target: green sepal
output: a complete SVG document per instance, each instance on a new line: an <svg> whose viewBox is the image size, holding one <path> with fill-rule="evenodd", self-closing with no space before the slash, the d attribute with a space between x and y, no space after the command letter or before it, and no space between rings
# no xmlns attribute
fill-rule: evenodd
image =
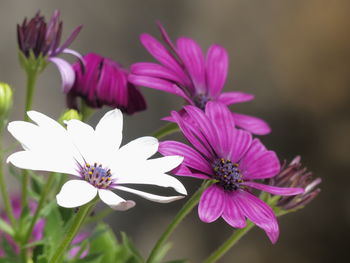
<svg viewBox="0 0 350 263"><path fill-rule="evenodd" d="M29 57L26 57L24 53L20 50L18 50L19 61L21 66L28 74L32 74L35 73L37 74L42 72L46 67L48 63L48 57L41 54L40 54L37 58L32 50L30 50L29 55Z"/></svg>

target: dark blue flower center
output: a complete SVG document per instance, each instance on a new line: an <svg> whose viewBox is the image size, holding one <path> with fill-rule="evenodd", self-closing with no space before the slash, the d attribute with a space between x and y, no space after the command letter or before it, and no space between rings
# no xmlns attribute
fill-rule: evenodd
<svg viewBox="0 0 350 263"><path fill-rule="evenodd" d="M111 173L110 169L103 168L101 164L98 165L96 162L93 166L87 163L82 167L80 172L82 179L83 179L88 182L92 185L96 187L101 189L105 189L109 188L113 181L111 177Z"/></svg>
<svg viewBox="0 0 350 263"><path fill-rule="evenodd" d="M196 106L201 109L204 110L206 105L209 100L210 102L210 100L209 96L208 96L204 94L199 93L194 96L193 100Z"/></svg>
<svg viewBox="0 0 350 263"><path fill-rule="evenodd" d="M226 190L236 190L241 187L240 186L240 185L243 181L241 172L237 163L233 163L229 160L223 159L225 158L219 158L221 159L216 159L213 163L213 165L214 173L213 178L219 181L218 182L217 184L224 188Z"/></svg>

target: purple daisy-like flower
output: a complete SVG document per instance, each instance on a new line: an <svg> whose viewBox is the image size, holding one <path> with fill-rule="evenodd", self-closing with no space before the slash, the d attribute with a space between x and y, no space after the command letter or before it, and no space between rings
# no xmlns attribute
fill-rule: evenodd
<svg viewBox="0 0 350 263"><path fill-rule="evenodd" d="M303 188L284 188L261 184L254 181L276 176L280 170L280 164L275 152L267 150L265 146L257 139L253 139L249 132L235 128L234 117L224 104L213 102L207 102L205 112L194 106L184 106L188 118L181 117L177 112L173 111L172 116L193 148L182 143L174 141L165 141L160 144L159 152L166 156L175 154L184 156L184 160L180 167L174 171L176 175L187 176L203 179L213 179L217 182L206 189L201 197L198 210L200 219L204 222L210 223L221 217L231 226L237 228L244 228L246 224L246 217L266 232L272 243L277 241L279 234L279 229L274 212L267 204L251 193L253 188L274 194L286 196L299 194L303 192Z"/></svg>
<svg viewBox="0 0 350 263"><path fill-rule="evenodd" d="M60 20L60 11L55 10L48 24L43 16L39 12L31 19L28 21L26 17L21 25L17 25L17 36L19 49L26 58L30 58L32 53L36 59L41 57L45 58L49 61L53 62L58 68L62 78L62 89L67 92L74 83L74 71L68 62L58 57L61 53L66 53L71 54L81 59L81 55L77 52L68 48L81 30L82 26L75 28L64 43L60 45L61 40L62 28L63 23Z"/></svg>
<svg viewBox="0 0 350 263"><path fill-rule="evenodd" d="M142 34L140 38L141 42L148 51L160 64L144 62L140 63L136 63L131 66L131 74L128 79L136 85L157 89L177 95L185 99L188 104L196 106L203 110L208 101L217 101L226 105L230 105L249 101L254 99L253 95L242 92L222 92L227 77L229 58L226 49L219 45L215 44L210 47L205 57L200 46L193 39L182 37L178 38L175 46L171 41L168 35L162 25L158 23L159 28L165 45L160 42L149 34ZM235 119L235 125L256 134L262 135L270 133L271 129L265 121L255 117L237 113L232 113ZM171 117L166 119L171 121Z"/></svg>
<svg viewBox="0 0 350 263"><path fill-rule="evenodd" d="M105 105L115 108L119 108L124 112L128 114L132 114L146 109L146 103L144 98L139 89L128 81L128 71L116 62L110 59L106 58L94 53L89 53L83 57L83 65L80 60L73 64L73 68L75 72L76 78L72 88L67 95L67 101L68 107L78 109L77 97L81 97L85 101L88 106L95 108L99 108Z"/></svg>

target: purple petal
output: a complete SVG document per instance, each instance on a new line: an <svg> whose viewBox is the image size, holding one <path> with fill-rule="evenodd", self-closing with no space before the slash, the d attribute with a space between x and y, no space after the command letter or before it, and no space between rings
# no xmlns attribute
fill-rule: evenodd
<svg viewBox="0 0 350 263"><path fill-rule="evenodd" d="M201 173L197 173L192 171L186 166L182 164L176 168L173 171L172 169L172 173L178 176L184 176L191 177L199 179L204 179L202 180L210 179L210 177Z"/></svg>
<svg viewBox="0 0 350 263"><path fill-rule="evenodd" d="M72 67L69 63L64 60L60 58L54 57L48 59L55 64L58 68L61 75L62 81L62 89L64 93L68 93L69 89L70 90L74 83L75 79L75 75L74 71Z"/></svg>
<svg viewBox="0 0 350 263"><path fill-rule="evenodd" d="M265 135L271 132L271 129L267 123L259 118L242 114L234 113L231 114L233 115L236 125L254 134L261 135Z"/></svg>
<svg viewBox="0 0 350 263"><path fill-rule="evenodd" d="M170 69L176 73L181 79L186 80L186 82L189 82L188 78L178 62L171 54L160 42L150 35L148 34L143 34L140 36L140 40L144 46L152 56L166 67Z"/></svg>
<svg viewBox="0 0 350 263"><path fill-rule="evenodd" d="M32 241L37 241L42 239L43 237L44 229L45 225L45 221L44 219L40 219L35 225L33 229L32 236Z"/></svg>
<svg viewBox="0 0 350 263"><path fill-rule="evenodd" d="M217 100L226 105L228 105L240 103L250 101L254 99L254 95L242 92L227 92L220 94Z"/></svg>
<svg viewBox="0 0 350 263"><path fill-rule="evenodd" d="M76 57L80 60L81 63L84 63L84 59L82 55L76 51L68 48L64 48L66 49L62 50L62 53L68 54L72 55Z"/></svg>
<svg viewBox="0 0 350 263"><path fill-rule="evenodd" d="M177 95L183 98L190 103L192 103L191 99L177 86L174 84L168 81L156 78L131 74L130 74L128 78L129 82L133 83L134 85L147 87L160 90L163 91Z"/></svg>
<svg viewBox="0 0 350 263"><path fill-rule="evenodd" d="M56 50L55 54L59 54L65 49L69 47L75 39L81 30L83 26L81 25L77 27L73 30L73 31L69 36L68 38L61 47Z"/></svg>
<svg viewBox="0 0 350 263"><path fill-rule="evenodd" d="M217 154L221 157L228 159L231 157L230 155L234 138L233 133L235 130L235 123L233 119L232 114L224 104L216 102L209 101L206 105L205 112L213 124L213 126L216 131L218 144L217 148L218 150Z"/></svg>
<svg viewBox="0 0 350 263"><path fill-rule="evenodd" d="M265 231L272 243L276 243L279 235L279 229L276 217L272 209L266 204L258 198L251 194L243 190L239 190L239 192L233 196L234 201L247 218L249 219L259 227Z"/></svg>
<svg viewBox="0 0 350 263"><path fill-rule="evenodd" d="M164 41L172 50L176 55L177 53L176 49L175 47L171 40L162 24L158 21L156 22L159 29L161 33L162 37Z"/></svg>
<svg viewBox="0 0 350 263"><path fill-rule="evenodd" d="M172 111L171 114L173 119L179 126L182 132L186 138L202 155L208 159L212 157L213 153L210 146L203 136L200 132L197 127L193 126L193 124L186 121L175 111Z"/></svg>
<svg viewBox="0 0 350 263"><path fill-rule="evenodd" d="M240 167L242 171L244 179L259 179L270 178L276 175L280 170L280 163L277 156L275 152L266 150L265 146L258 139L254 139L249 149L240 162Z"/></svg>
<svg viewBox="0 0 350 263"><path fill-rule="evenodd" d="M247 151L251 145L252 141L252 135L248 132L239 129L235 129L232 133L233 141L232 139L231 150L231 154L230 159L231 161L236 163L240 161L242 157Z"/></svg>
<svg viewBox="0 0 350 263"><path fill-rule="evenodd" d="M205 62L204 58L203 53L200 47L194 40L187 38L179 38L177 41L177 50L185 66L187 71L190 75L196 89L196 93L203 93L207 94L205 82Z"/></svg>
<svg viewBox="0 0 350 263"><path fill-rule="evenodd" d="M163 141L165 142L160 142L158 150L163 156L176 155L183 156L184 158L182 164L187 166L191 168L204 173L208 175L212 174L212 169L208 162L196 151L190 147L180 142L174 141Z"/></svg>
<svg viewBox="0 0 350 263"><path fill-rule="evenodd" d="M139 89L130 83L128 85L128 100L126 112L128 114L133 114L133 113L145 110L147 108L147 104L144 97L143 96Z"/></svg>
<svg viewBox="0 0 350 263"><path fill-rule="evenodd" d="M209 89L209 93L212 97L216 97L220 94L222 90L227 77L228 65L228 54L225 48L218 45L211 45L207 53L206 66L206 70L207 84Z"/></svg>
<svg viewBox="0 0 350 263"><path fill-rule="evenodd" d="M189 105L184 107L184 108L187 113L188 114L183 116L186 120L187 115L188 116L190 121L192 120L198 126L201 133L203 135L210 146L215 149L215 146L218 145L218 136L217 131L210 120L205 114L202 110L194 106Z"/></svg>
<svg viewBox="0 0 350 263"><path fill-rule="evenodd" d="M225 206L225 194L221 188L215 185L211 186L205 190L200 199L199 204L198 211L201 221L208 223L210 223L214 221L219 218L222 214L224 210Z"/></svg>
<svg viewBox="0 0 350 263"><path fill-rule="evenodd" d="M159 78L171 81L185 85L182 79L171 70L159 64L142 62L140 63L136 63L131 66L131 73L137 75L153 77Z"/></svg>
<svg viewBox="0 0 350 263"><path fill-rule="evenodd" d="M277 187L268 185L261 184L253 182L243 182L245 183L241 183L244 185L267 192L268 192L274 195L285 196L291 196L301 194L304 192L304 189L302 188Z"/></svg>
<svg viewBox="0 0 350 263"><path fill-rule="evenodd" d="M246 220L244 215L237 204L236 203L233 197L233 195L237 194L239 192L231 192L225 194L225 208L222 216L225 221L230 225L233 227L238 228L244 228L246 225Z"/></svg>

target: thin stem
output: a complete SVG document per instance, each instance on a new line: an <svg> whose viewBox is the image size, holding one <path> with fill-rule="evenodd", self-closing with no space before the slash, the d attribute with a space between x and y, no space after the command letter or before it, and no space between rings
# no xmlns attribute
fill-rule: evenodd
<svg viewBox="0 0 350 263"><path fill-rule="evenodd" d="M97 201L96 197L94 200L87 204L79 208L79 210L74 219L69 229L66 233L66 236L62 241L56 250L55 254L53 256L49 262L52 263L56 263L61 262L61 259L64 254L72 241L78 232L85 219L89 214L91 210Z"/></svg>
<svg viewBox="0 0 350 263"><path fill-rule="evenodd" d="M26 113L31 110L32 106L33 98L35 87L36 82L38 74L38 72L34 70L32 71L26 71L27 75L27 83L26 96L26 100L24 116L24 120L27 121L30 119ZM27 205L27 189L29 182L29 177L28 173L24 170L23 169L22 176L22 185L21 198L22 208L25 208Z"/></svg>
<svg viewBox="0 0 350 263"><path fill-rule="evenodd" d="M152 135L158 139L160 139L168 135L175 133L179 131L179 128L177 124L175 123L168 123L160 128L152 134Z"/></svg>
<svg viewBox="0 0 350 263"><path fill-rule="evenodd" d="M2 149L0 146L0 189L3 201L6 214L8 217L11 224L12 228L15 228L16 226L16 222L11 204L9 196L7 190L4 178L3 168Z"/></svg>
<svg viewBox="0 0 350 263"><path fill-rule="evenodd" d="M146 263L152 263L156 260L159 253L167 240L171 234L182 221L192 210L198 203L200 199L202 193L207 187L213 183L213 181L205 181L201 186L185 204L175 217L173 221L170 223L157 242L151 252L150 255L147 260Z"/></svg>
<svg viewBox="0 0 350 263"><path fill-rule="evenodd" d="M45 186L42 192L39 200L38 205L35 212L33 217L30 223L30 225L24 236L23 242L21 242L25 245L31 237L33 229L40 215L41 210L43 206L45 203L47 196L50 191L56 176L58 175L55 173L51 173Z"/></svg>
<svg viewBox="0 0 350 263"><path fill-rule="evenodd" d="M247 225L246 227L241 229L237 229L231 237L226 241L216 250L203 262L205 263L212 263L217 261L233 246L247 233L255 226L251 221L248 221Z"/></svg>

